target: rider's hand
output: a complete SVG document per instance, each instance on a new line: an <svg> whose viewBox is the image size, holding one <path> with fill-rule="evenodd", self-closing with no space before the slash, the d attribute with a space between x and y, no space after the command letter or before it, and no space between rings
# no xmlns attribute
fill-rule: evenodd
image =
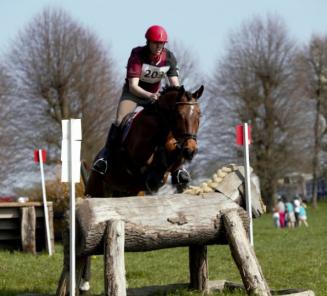
<svg viewBox="0 0 327 296"><path fill-rule="evenodd" d="M149 100L153 102L157 101L159 97L159 93L158 92L156 93L151 93L149 97Z"/></svg>

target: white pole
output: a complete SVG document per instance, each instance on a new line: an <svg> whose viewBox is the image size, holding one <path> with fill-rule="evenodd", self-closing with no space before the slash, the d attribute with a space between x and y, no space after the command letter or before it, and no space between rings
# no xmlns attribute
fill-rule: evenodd
<svg viewBox="0 0 327 296"><path fill-rule="evenodd" d="M40 149L38 150L39 156L40 168L41 174L42 192L43 200L44 214L45 218L46 234L47 241L48 253L51 257L52 254L52 248L50 235L49 220L48 209L47 205L46 192L45 182L43 165L43 161L42 150Z"/></svg>
<svg viewBox="0 0 327 296"><path fill-rule="evenodd" d="M75 184L73 180L73 175L74 177L73 171L74 167L72 158L73 160L72 126L72 121L70 118L69 123L69 130L68 153L69 174L70 190L70 295L73 296L75 295L75 289L76 285L75 278L75 268L76 270L75 261Z"/></svg>
<svg viewBox="0 0 327 296"><path fill-rule="evenodd" d="M243 126L244 152L244 158L245 178L245 187L246 203L247 213L249 217L250 225L249 240L252 246L253 246L253 227L252 210L251 193L250 172L249 150L248 127L248 124L244 122Z"/></svg>

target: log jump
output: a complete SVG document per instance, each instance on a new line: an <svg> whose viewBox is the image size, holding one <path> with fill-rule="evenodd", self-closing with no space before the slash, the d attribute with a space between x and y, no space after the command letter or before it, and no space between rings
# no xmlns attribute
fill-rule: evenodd
<svg viewBox="0 0 327 296"><path fill-rule="evenodd" d="M244 175L241 167L226 167L215 180L206 184L209 189L204 190L193 188L196 192L186 192L182 194L170 194L162 196L153 196L114 198L96 198L86 199L78 204L76 211L76 282L78 287L87 257L91 255L104 254L105 295L116 296L122 296L127 295L126 288L124 258L124 251L137 252L184 246L189 246L189 254L190 288L205 291L209 291L209 284L207 264L207 245L220 244L229 244L234 259L239 269L247 293L252 295L271 296L270 292L253 249L248 240L249 218L243 207L244 201ZM63 233L64 247L64 265L56 295L60 296L68 295L69 267L69 228ZM259 217L265 210L257 187L252 183L253 215ZM148 295L144 289L139 295Z"/></svg>

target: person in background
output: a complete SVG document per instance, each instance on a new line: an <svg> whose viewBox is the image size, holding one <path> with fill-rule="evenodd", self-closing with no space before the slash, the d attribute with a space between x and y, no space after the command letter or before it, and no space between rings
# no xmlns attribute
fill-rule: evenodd
<svg viewBox="0 0 327 296"><path fill-rule="evenodd" d="M286 202L286 209L287 223L287 227L290 228L294 228L295 226L296 219L295 218L294 208L293 203L288 200Z"/></svg>
<svg viewBox="0 0 327 296"><path fill-rule="evenodd" d="M297 226L301 226L302 222L307 228L309 226L307 220L307 213L306 209L307 207L305 201L302 201L300 205L299 214L299 225Z"/></svg>
<svg viewBox="0 0 327 296"><path fill-rule="evenodd" d="M273 211L273 216L272 214L274 225L276 228L280 228L279 210L278 210L277 206L274 206Z"/></svg>
<svg viewBox="0 0 327 296"><path fill-rule="evenodd" d="M299 227L299 220L300 204L301 204L300 199L298 196L295 196L293 199L294 210L296 222L295 223L296 228L298 225Z"/></svg>
<svg viewBox="0 0 327 296"><path fill-rule="evenodd" d="M282 198L283 197L279 197L277 202L277 206L276 204L279 214L279 216L280 228L284 228L285 226L285 204Z"/></svg>

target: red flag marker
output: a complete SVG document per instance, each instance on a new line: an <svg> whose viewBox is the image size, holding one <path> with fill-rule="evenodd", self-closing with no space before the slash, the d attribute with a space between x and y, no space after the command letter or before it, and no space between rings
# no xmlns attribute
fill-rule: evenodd
<svg viewBox="0 0 327 296"><path fill-rule="evenodd" d="M35 163L39 163L40 162L39 155L39 150L34 150L34 159ZM42 162L45 163L46 161L46 150L42 150Z"/></svg>
<svg viewBox="0 0 327 296"><path fill-rule="evenodd" d="M236 144L239 145L244 145L243 130L243 124L238 124L235 129L236 131ZM253 143L252 142L251 132L252 126L248 125L248 136L249 144Z"/></svg>

